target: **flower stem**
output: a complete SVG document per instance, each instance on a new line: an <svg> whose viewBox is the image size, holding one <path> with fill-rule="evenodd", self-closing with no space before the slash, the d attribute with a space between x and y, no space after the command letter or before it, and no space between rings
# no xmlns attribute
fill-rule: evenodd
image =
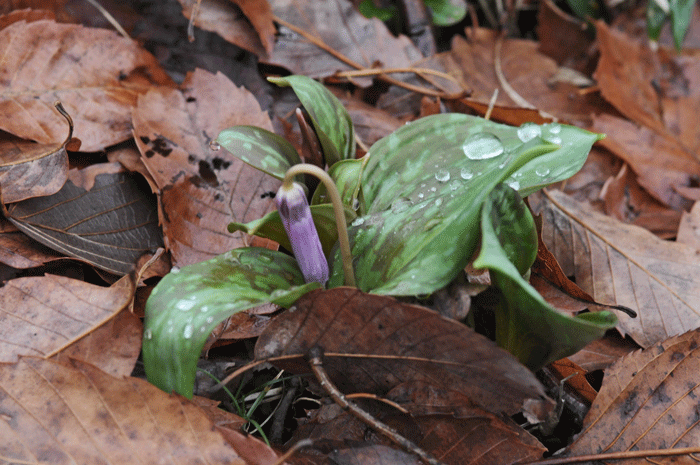
<svg viewBox="0 0 700 465"><path fill-rule="evenodd" d="M340 195L334 182L330 176L322 169L312 164L297 164L288 169L283 180L283 184L287 186L291 185L294 181L295 176L299 174L309 174L318 178L324 185L330 197L333 206L336 223L336 227L338 231L340 248L346 285L356 287L348 236L346 219Z"/></svg>

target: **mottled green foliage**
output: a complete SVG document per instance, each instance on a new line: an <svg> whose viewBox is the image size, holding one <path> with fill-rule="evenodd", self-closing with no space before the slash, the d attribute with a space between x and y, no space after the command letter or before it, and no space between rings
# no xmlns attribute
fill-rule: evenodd
<svg viewBox="0 0 700 465"><path fill-rule="evenodd" d="M517 203L523 204L516 209L526 215L531 215L516 192L506 186L495 189L484 204L481 213L481 247L478 257L473 263L474 268L489 268L492 284L500 290L501 297L496 307L496 342L511 353L532 370L536 370L550 362L571 355L590 342L602 336L606 330L614 328L617 322L615 315L610 312L585 313L572 317L563 314L552 308L530 284L523 279L521 271L511 261L504 247L512 247L513 243L531 243L534 232L534 221L525 221L518 215L501 216L501 213ZM523 228L528 222L532 228Z"/></svg>
<svg viewBox="0 0 700 465"><path fill-rule="evenodd" d="M363 173L364 210L369 213L354 220L349 231L358 287L363 291L391 295L417 295L430 293L447 284L466 264L477 244L480 207L494 187L504 181L526 192L569 177L579 169L598 135L565 125L525 126L526 131L462 114L443 114L421 119L405 126L374 144L370 150L371 155ZM343 276L339 253L335 253L328 287L342 285Z"/></svg>
<svg viewBox="0 0 700 465"><path fill-rule="evenodd" d="M261 128L250 126L236 126L221 131L216 140L221 146L246 163L278 179L282 180L286 172L291 166L301 163L300 157L292 145L283 138L271 132Z"/></svg>
<svg viewBox="0 0 700 465"><path fill-rule="evenodd" d="M321 287L318 283L305 284L303 277L294 259L286 254L261 248L239 248L206 261L184 267L165 276L154 289L147 302L145 313L143 348L143 359L148 381L167 392L175 391L188 398L192 397L197 361L208 336L217 325L235 313L269 302L288 307L306 292Z"/></svg>
<svg viewBox="0 0 700 465"><path fill-rule="evenodd" d="M687 32L696 0L668 0L668 11L664 10L656 0L649 0L647 7L647 24L648 36L654 40L658 40L662 29L666 22L670 20L671 24L671 29L676 49L680 50L682 46L683 40Z"/></svg>
<svg viewBox="0 0 700 465"><path fill-rule="evenodd" d="M329 168L328 173L333 180L339 192L343 204L355 210L359 216L364 213L359 207L364 204L361 200L362 196L361 184L364 167L369 158L366 156L361 159L342 160ZM312 198L312 204L320 204L329 203L330 199L324 184L319 184Z"/></svg>
<svg viewBox="0 0 700 465"><path fill-rule="evenodd" d="M268 78L269 81L281 86L291 86L304 107L311 117L314 128L321 143L327 165L332 167L337 161L355 158L355 142L354 127L347 111L337 98L322 84L305 76L294 75L280 78Z"/></svg>
<svg viewBox="0 0 700 465"><path fill-rule="evenodd" d="M440 26L450 26L462 21L466 15L467 7L465 0L424 0L425 5L430 8L433 24Z"/></svg>

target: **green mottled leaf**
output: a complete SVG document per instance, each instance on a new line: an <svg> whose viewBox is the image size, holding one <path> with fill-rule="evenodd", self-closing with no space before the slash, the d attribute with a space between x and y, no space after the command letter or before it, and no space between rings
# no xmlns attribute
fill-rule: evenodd
<svg viewBox="0 0 700 465"><path fill-rule="evenodd" d="M261 218L247 223L237 223L233 222L228 225L228 231L232 233L238 231L242 231L247 234L254 235L276 241L283 247L288 250L292 250L292 248L277 211L273 211ZM338 234L333 211L332 205L328 204L323 204L319 205L311 205L312 216L323 247L324 253L328 256L332 248L338 239ZM348 206L345 210L346 220L349 224L358 216Z"/></svg>
<svg viewBox="0 0 700 465"><path fill-rule="evenodd" d="M670 0L671 12L671 24L675 47L678 51L682 48L683 41L689 27L693 11L694 6L697 0Z"/></svg>
<svg viewBox="0 0 700 465"><path fill-rule="evenodd" d="M655 0L650 0L647 4L647 34L649 38L655 41L659 38L662 29L668 18L669 14L662 9Z"/></svg>
<svg viewBox="0 0 700 465"><path fill-rule="evenodd" d="M192 397L197 362L207 337L218 324L235 313L269 302L288 307L306 292L321 287L318 283L305 283L295 260L286 254L261 248L238 248L209 260L184 267L165 276L154 289L146 303L143 348L143 358L148 381L167 392L175 391L188 398Z"/></svg>
<svg viewBox="0 0 700 465"><path fill-rule="evenodd" d="M386 8L381 8L376 6L372 0L362 0L360 4L358 5L358 9L362 15L368 18L376 17L382 21L389 21L397 15L397 11L395 6L391 5Z"/></svg>
<svg viewBox="0 0 700 465"><path fill-rule="evenodd" d="M363 204L361 198L362 194L361 187L361 180L364 167L369 158L366 156L361 159L342 160L331 167L328 171L329 176L333 179L339 192L343 204L351 208L355 207L360 215L364 213L358 206ZM330 201L324 184L319 184L313 195L312 201L312 205L326 203Z"/></svg>
<svg viewBox="0 0 700 465"><path fill-rule="evenodd" d="M413 295L428 294L445 285L465 266L477 243L480 208L492 189L504 180L526 191L568 177L579 169L598 135L568 126L526 126L524 130L461 114L444 114L422 119L405 126L374 144L370 150L371 155L363 174L364 210L369 213L355 220L349 231L358 286L365 292L394 295ZM338 254L334 254L329 287L341 285L344 279ZM561 148L541 138L537 134L562 143ZM490 158L476 159L479 155L495 155ZM548 164L540 163L541 158L548 160ZM550 171L536 171L543 167Z"/></svg>
<svg viewBox="0 0 700 465"><path fill-rule="evenodd" d="M462 21L466 15L467 7L465 0L424 0L425 5L431 9L433 23L439 26L450 26Z"/></svg>
<svg viewBox="0 0 700 465"><path fill-rule="evenodd" d="M517 191L504 184L498 184L491 192L488 202L491 206L490 213L490 220L505 254L508 259L515 267L522 277L527 273L537 257L538 247L538 238L533 216Z"/></svg>
<svg viewBox="0 0 700 465"><path fill-rule="evenodd" d="M301 163L300 157L292 145L283 138L271 132L261 128L252 126L235 126L221 131L216 140L221 146L246 163L278 179L282 180L286 171L293 165Z"/></svg>
<svg viewBox="0 0 700 465"><path fill-rule="evenodd" d="M294 75L286 77L267 79L280 86L291 86L304 107L311 117L314 128L321 143L327 165L332 167L337 161L355 158L355 142L354 127L347 111L338 99L320 83L305 76Z"/></svg>
<svg viewBox="0 0 700 465"><path fill-rule="evenodd" d="M524 364L534 371L548 363L574 353L590 342L601 337L605 331L615 327L617 320L614 314L607 311L592 313L583 313L573 317L562 314L548 304L529 283L522 278L521 273L509 259L501 241L513 239L500 234L503 230L512 227L506 224L507 220L497 212L505 205L522 202L510 188L500 188L494 190L485 203L481 212L481 249L473 267L489 269L492 283L501 291L501 298L496 308L496 342L518 358Z"/></svg>

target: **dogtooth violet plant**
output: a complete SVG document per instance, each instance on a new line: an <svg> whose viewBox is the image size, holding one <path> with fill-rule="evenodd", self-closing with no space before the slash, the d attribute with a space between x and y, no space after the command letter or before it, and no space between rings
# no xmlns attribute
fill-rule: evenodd
<svg viewBox="0 0 700 465"><path fill-rule="evenodd" d="M568 125L527 123L515 128L465 114L439 114L411 122L375 143L364 157L356 160L354 128L346 109L322 84L303 76L269 79L280 86L291 86L306 110L316 135L329 171L302 163L294 147L280 136L257 127L239 126L223 130L215 141L248 164L284 181L275 198L278 210L248 224L231 223L228 229L272 239L295 255L256 247L238 248L206 261L173 270L157 284L146 304L143 357L148 380L165 391L192 397L197 360L210 332L230 315L269 302L288 308L302 295L317 288L351 285L365 292L394 296L426 296L448 284L464 269L473 253L480 249L473 266L490 270L492 284L502 291L496 310L496 342L533 370L574 352L616 325L616 317L609 311L565 315L552 308L524 278L536 258L538 243L533 217L521 198L547 185L568 178L581 168L593 143L601 136ZM304 187L295 181L308 174L323 178L308 202Z"/></svg>

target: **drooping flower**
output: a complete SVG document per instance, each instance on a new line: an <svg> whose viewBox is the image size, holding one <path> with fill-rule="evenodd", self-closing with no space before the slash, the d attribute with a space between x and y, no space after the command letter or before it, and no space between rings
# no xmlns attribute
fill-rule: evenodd
<svg viewBox="0 0 700 465"><path fill-rule="evenodd" d="M288 183L284 182L274 198L284 227L291 244L293 253L306 282L318 282L325 285L329 278L329 269L316 228L314 224L310 208L303 187L295 182Z"/></svg>

